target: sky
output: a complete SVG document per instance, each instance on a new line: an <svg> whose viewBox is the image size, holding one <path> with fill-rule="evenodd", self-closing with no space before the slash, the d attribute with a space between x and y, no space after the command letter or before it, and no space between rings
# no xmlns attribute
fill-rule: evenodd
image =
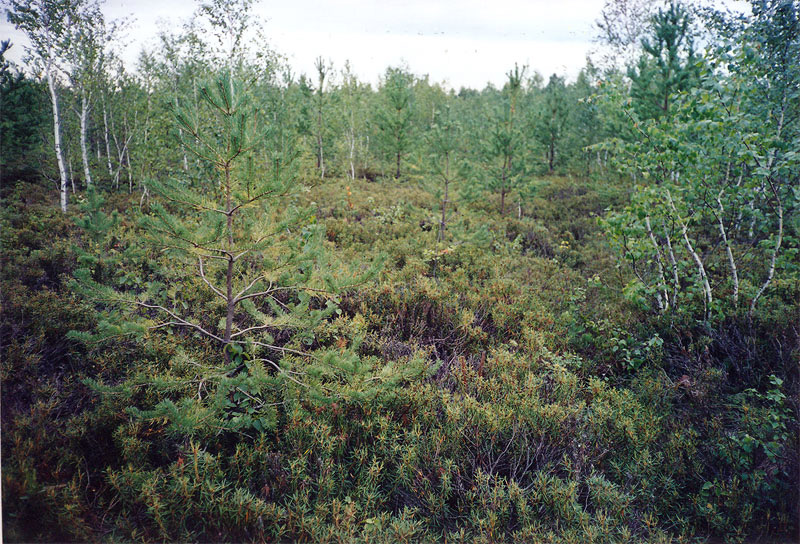
<svg viewBox="0 0 800 544"><path fill-rule="evenodd" d="M600 16L604 0L262 0L255 7L256 14L265 21L263 29L272 48L287 58L295 73L315 74L314 60L319 56L332 61L335 70L340 70L347 59L360 79L374 84L387 67L405 64L416 75L429 75L430 80L457 89L461 87L482 88L489 82L500 88L507 72L516 63L527 65L547 78L553 73L573 79L586 62L587 55L594 46L594 21ZM108 0L102 4L107 19L131 18L123 58L131 68L142 47L153 48L160 24L175 29L192 14L198 4L197 0ZM0 23L0 39L10 38L15 45L8 54L17 63L23 54L26 38L9 24L4 14Z"/></svg>

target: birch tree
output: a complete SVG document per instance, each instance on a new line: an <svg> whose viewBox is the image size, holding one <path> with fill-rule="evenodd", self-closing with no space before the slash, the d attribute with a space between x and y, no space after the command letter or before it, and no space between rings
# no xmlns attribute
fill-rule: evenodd
<svg viewBox="0 0 800 544"><path fill-rule="evenodd" d="M624 167L640 176L631 205L607 217L609 231L631 265L643 293L655 300L660 312L679 309L693 312L692 302L700 293L706 321L726 306L744 310L751 319L759 302L782 272L796 269L797 241L787 230L787 212L796 209L798 198L797 184L800 176L800 155L796 150L800 112L796 99L800 81L800 72L795 61L800 51L800 24L797 11L789 3L771 2L756 6L752 18L728 34L706 55L709 63L694 89L688 90L670 106L670 116L642 121L634 110L627 110L639 138L622 147Z"/></svg>
<svg viewBox="0 0 800 544"><path fill-rule="evenodd" d="M349 176L354 180L356 176L357 170L364 170L364 162L368 153L369 134L367 130L368 110L371 95L368 85L360 83L357 77L352 71L350 64L346 62L341 74L342 82L338 90L340 95L341 111L343 117L344 139L345 151L341 154L347 157L347 168Z"/></svg>
<svg viewBox="0 0 800 544"><path fill-rule="evenodd" d="M68 74L73 91L79 96L80 148L85 182L87 186L92 186L92 180L87 139L89 118L98 92L103 83L107 65L108 49L116 33L117 23L107 24L99 5L95 2L82 4L79 10L72 10L69 20L70 46L67 54L70 60L70 70ZM108 146L106 146L107 158L109 151Z"/></svg>
<svg viewBox="0 0 800 544"><path fill-rule="evenodd" d="M59 90L60 77L65 65L65 54L69 48L69 34L68 30L71 14L75 12L78 6L77 0L9 0L8 20L27 35L31 43L27 53L27 60L43 73L49 93L53 119L54 152L58 167L60 179L60 204L62 211L66 214L68 201L68 176L62 146L62 118L60 109Z"/></svg>

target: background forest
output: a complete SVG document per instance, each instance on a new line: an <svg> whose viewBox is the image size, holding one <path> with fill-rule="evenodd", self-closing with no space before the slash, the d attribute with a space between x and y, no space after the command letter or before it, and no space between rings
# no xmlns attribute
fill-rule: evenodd
<svg viewBox="0 0 800 544"><path fill-rule="evenodd" d="M250 0L209 0L182 26L162 32L158 47L142 52L135 67L123 65L115 48L126 21L107 21L93 0L9 0L5 16L32 39L24 67L7 62L8 41L0 49L2 478L3 537L6 541L653 542L795 538L799 533L800 285L800 7L795 0L753 0L743 16L699 7L694 3L608 0L597 28L606 54L589 62L574 81L510 65L503 88L449 90L403 66L388 67L376 88L321 56L312 75L299 75L265 43Z"/></svg>

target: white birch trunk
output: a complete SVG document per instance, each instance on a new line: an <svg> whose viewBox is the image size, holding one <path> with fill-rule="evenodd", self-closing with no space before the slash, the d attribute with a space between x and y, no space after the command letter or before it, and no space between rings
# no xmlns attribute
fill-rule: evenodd
<svg viewBox="0 0 800 544"><path fill-rule="evenodd" d="M184 145L180 145L183 151L183 170L188 173L188 159ZM179 125L178 129L179 135L181 142L183 141L183 134L182 130ZM176 95L174 102L175 101L176 112L179 107L179 103Z"/></svg>
<svg viewBox="0 0 800 544"><path fill-rule="evenodd" d="M132 193L133 180L130 156L129 145L133 135L133 131L129 128L128 123L127 112L124 117L124 132L125 139L124 150L129 187L129 193ZM134 127L136 123L136 116L134 116Z"/></svg>
<svg viewBox="0 0 800 544"><path fill-rule="evenodd" d="M705 312L707 319L713 299L712 293L707 274L702 260L694 249L688 236L688 227L678 212L672 198L669 189L666 193L671 207L679 223L685 243L689 252L696 263L703 287L704 292Z"/></svg>
<svg viewBox="0 0 800 544"><path fill-rule="evenodd" d="M656 297L660 312L662 313L669 308L669 299L666 285L666 281L661 250L652 230L650 216L645 216L645 223L650 240L656 252L656 261L659 277L659 289L656 293Z"/></svg>
<svg viewBox="0 0 800 544"><path fill-rule="evenodd" d="M718 226L725 246L731 272L733 284L733 291L732 298L735 306L738 305L739 281L737 268L730 244L723 221L724 209L721 198L723 193L720 191L717 196L717 200L719 213L718 218Z"/></svg>
<svg viewBox="0 0 800 544"><path fill-rule="evenodd" d="M109 134L107 110L105 100L103 100L103 111L104 133L104 138L106 151L107 165L109 175L113 175L113 171L111 161Z"/></svg>
<svg viewBox="0 0 800 544"><path fill-rule="evenodd" d="M666 228L666 225L662 222L665 234L665 239L673 275L673 291L671 304L675 309L677 306L677 302L680 285L680 281L677 262L670 238L669 233Z"/></svg>
<svg viewBox="0 0 800 544"><path fill-rule="evenodd" d="M779 193L779 189L776 187L771 178L767 178L767 182L777 202L778 230L775 246L771 256L769 269L767 278L754 297L751 303L748 316L751 318L758 300L763 294L770 284L774 276L776 261L782 242L783 230L783 211L782 200ZM785 90L782 101L781 111L776 130L776 137L780 139L785 120L785 114L787 103L787 95ZM766 166L767 170L771 171L776 155L776 151L774 147L770 151ZM766 193L766 184L762 182L762 191Z"/></svg>
<svg viewBox="0 0 800 544"><path fill-rule="evenodd" d="M125 150L125 154L127 167L127 171L129 184L129 193L132 193L133 180L131 163L129 147L126 143Z"/></svg>
<svg viewBox="0 0 800 544"><path fill-rule="evenodd" d="M87 147L87 122L89 107L89 102L84 89L81 89L81 102L80 125L80 140L82 160L84 171L84 175L87 189L92 185L92 181L89 163Z"/></svg>
<svg viewBox="0 0 800 544"><path fill-rule="evenodd" d="M763 294L770 284L774 275L776 264L776 259L782 243L783 227L783 211L782 202L776 188L773 186L772 188L777 200L778 230L775 246L771 256L769 269L767 278L754 297L750 305L749 314L752 317L756 304L759 299Z"/></svg>
<svg viewBox="0 0 800 544"><path fill-rule="evenodd" d="M53 113L54 139L54 145L60 176L60 203L62 212L66 213L67 209L68 191L68 185L67 172L62 152L60 111L59 106L55 83L52 72L52 65L49 61L46 66L46 76L51 102Z"/></svg>

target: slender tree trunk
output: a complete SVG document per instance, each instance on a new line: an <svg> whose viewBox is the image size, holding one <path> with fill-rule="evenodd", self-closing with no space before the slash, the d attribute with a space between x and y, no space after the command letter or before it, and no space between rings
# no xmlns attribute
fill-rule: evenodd
<svg viewBox="0 0 800 544"><path fill-rule="evenodd" d="M677 262L671 241L669 233L664 222L662 220L662 226L664 229L666 245L667 245L668 254L673 275L673 290L671 303L673 308L677 308L677 301L680 285L680 281Z"/></svg>
<svg viewBox="0 0 800 544"><path fill-rule="evenodd" d="M76 189L73 169L72 166L71 158L67 158L67 172L69 180L73 194L77 192ZM69 156L69 150L67 150L68 154Z"/></svg>
<svg viewBox="0 0 800 544"><path fill-rule="evenodd" d="M663 313L669 308L669 299L666 284L663 261L661 250L659 245L652 230L650 216L645 216L645 223L650 240L656 252L656 261L659 277L659 289L656 293L656 297L660 312Z"/></svg>
<svg viewBox="0 0 800 544"><path fill-rule="evenodd" d="M767 278L754 297L751 303L749 311L749 317L752 318L757 301L763 294L771 282L774 275L777 256L781 247L783 232L783 211L782 200L780 196L779 191L771 177L767 177L767 182L777 202L778 228L778 232L774 248L771 256L769 269ZM784 89L782 100L781 111L776 130L776 138L780 139L785 120L785 113L788 99L786 90ZM776 151L774 148L770 151L766 166L767 170L770 172L776 156ZM766 192L766 184L762 181L762 192ZM753 228L753 224L751 224L751 231Z"/></svg>
<svg viewBox="0 0 800 544"><path fill-rule="evenodd" d="M718 218L718 226L725 246L731 272L733 284L733 290L732 297L734 306L738 306L739 281L737 268L730 243L726 231L723 220L724 210L721 198L723 193L720 191L717 196L717 201L719 213Z"/></svg>
<svg viewBox="0 0 800 544"><path fill-rule="evenodd" d="M320 176L323 180L325 176L325 169L324 154L321 136L318 141L319 153L319 159L318 159L320 171Z"/></svg>
<svg viewBox="0 0 800 544"><path fill-rule="evenodd" d="M126 141L125 150L125 157L127 168L127 172L129 184L129 193L132 193L133 180L131 162L130 157L129 146Z"/></svg>
<svg viewBox="0 0 800 544"><path fill-rule="evenodd" d="M349 139L349 157L350 171L351 179L355 181L355 169L354 165L355 153L355 136L351 128Z"/></svg>
<svg viewBox="0 0 800 544"><path fill-rule="evenodd" d="M151 99L151 95L148 91L143 127L143 135L142 142L144 150L148 149L149 129L150 113ZM145 178L145 166L147 163L146 159L139 162L140 166L139 176L140 182L143 192L143 199L147 192L147 188L143 181Z"/></svg>
<svg viewBox="0 0 800 544"><path fill-rule="evenodd" d="M193 103L194 111L198 111L199 107L198 92L197 78L193 71L192 75ZM195 155L194 159L195 167L199 169L201 164L199 156ZM195 117L196 124L194 128L195 132L199 132L199 125L200 121L199 117ZM231 80L231 88L230 86L231 99L233 102L233 93L234 91L232 78ZM185 147L184 149L184 155L186 155Z"/></svg>
<svg viewBox="0 0 800 544"><path fill-rule="evenodd" d="M323 149L322 126L322 114L321 103L318 109L317 124L317 166L320 171L321 179L324 179L325 174L324 155Z"/></svg>
<svg viewBox="0 0 800 544"><path fill-rule="evenodd" d="M67 172L62 152L61 131L61 123L59 105L55 84L52 72L53 68L51 63L48 62L45 71L51 102L53 112L54 150L56 155L60 177L60 203L62 212L66 213L67 209L68 193L68 187Z"/></svg>
<svg viewBox="0 0 800 544"><path fill-rule="evenodd" d="M511 158L508 154L504 158L504 162L501 175L501 201L500 214L503 215L505 210L505 199L507 188L508 175L510 171L511 167Z"/></svg>
<svg viewBox="0 0 800 544"><path fill-rule="evenodd" d="M80 141L82 161L84 170L85 183L87 188L92 185L92 181L89 163L87 145L87 121L89 109L89 101L85 89L81 89L81 102L80 125Z"/></svg>
<svg viewBox="0 0 800 544"><path fill-rule="evenodd" d="M235 301L233 291L233 269L234 265L233 242L233 222L230 171L230 167L227 163L224 167L225 179L226 205L226 216L227 242L228 248L226 278L226 320L224 338L225 348L231 343L232 330L235 306ZM230 356L227 349L225 349L225 359L226 363L230 362Z"/></svg>
<svg viewBox="0 0 800 544"><path fill-rule="evenodd" d="M188 159L185 148L182 144L183 156L183 170L188 173ZM178 129L179 135L180 140L183 141L183 134L182 130L179 125ZM177 96L174 99L176 111L179 107L179 102Z"/></svg>
<svg viewBox="0 0 800 544"><path fill-rule="evenodd" d="M366 134L364 138L359 140L362 142L360 155L361 157L362 169L366 170L367 163L367 159L369 155L370 151L370 147L371 143L369 134Z"/></svg>
<svg viewBox="0 0 800 544"><path fill-rule="evenodd" d="M114 124L114 120L112 116L111 123L111 133L115 146L117 157L117 166L116 170L114 174L114 183L115 189L119 190L119 180L122 168L124 164L124 147L121 147Z"/></svg>
<svg viewBox="0 0 800 544"><path fill-rule="evenodd" d="M693 258L697 266L699 274L701 278L704 292L705 314L707 320L713 300L712 295L712 291L709 283L707 274L702 260L695 250L688 236L688 227L678 212L672 198L669 189L666 193L671 207L680 226L685 243L689 252Z"/></svg>
<svg viewBox="0 0 800 544"><path fill-rule="evenodd" d="M505 206L506 187L505 184L505 171L503 174L503 183L501 186L501 199L500 214L504 216Z"/></svg>
<svg viewBox="0 0 800 544"><path fill-rule="evenodd" d="M104 137L106 153L108 171L110 176L113 175L113 171L112 167L110 149L109 135L108 120L106 103L104 98L103 103L103 111L104 133Z"/></svg>
<svg viewBox="0 0 800 544"><path fill-rule="evenodd" d="M444 188L444 197L442 203L442 209L439 232L439 241L444 241L446 229L446 208L448 203L449 193L449 152L445 152L445 165Z"/></svg>
<svg viewBox="0 0 800 544"><path fill-rule="evenodd" d="M776 259L782 243L783 229L783 208L781 199L776 188L772 184L772 189L777 201L778 231L774 249L771 256L769 269L767 278L754 297L751 303L748 316L752 317L757 302L771 283L774 275L776 264Z"/></svg>
<svg viewBox="0 0 800 544"><path fill-rule="evenodd" d="M401 154L399 151L396 156L396 168L395 179L399 179L400 177Z"/></svg>

